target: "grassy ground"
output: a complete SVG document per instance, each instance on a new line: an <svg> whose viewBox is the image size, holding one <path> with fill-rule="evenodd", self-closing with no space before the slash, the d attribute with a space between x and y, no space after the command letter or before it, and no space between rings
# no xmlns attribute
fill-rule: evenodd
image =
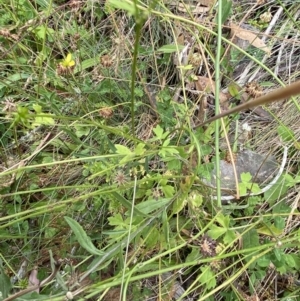
<svg viewBox="0 0 300 301"><path fill-rule="evenodd" d="M203 5L194 6L192 1L86 1L0 0L0 101L1 105L0 188L0 300L272 300L300 300L298 273L300 268L299 245L299 136L299 100L295 98L199 127L205 119L242 101L250 95L255 97L296 80L299 68L299 1L217 1L194 1ZM289 151L283 174L267 192L252 197L253 188L262 189L262 184L254 185L254 179L246 176L236 179L238 193L244 196L229 203L221 201L224 193L221 181L217 179L215 188L207 185L213 168L219 169L221 160L225 158L233 166L241 146L235 143L240 136L244 147L275 158L280 166L285 147ZM246 123L250 131L242 132L235 127ZM253 34L256 42L247 40Z"/></svg>

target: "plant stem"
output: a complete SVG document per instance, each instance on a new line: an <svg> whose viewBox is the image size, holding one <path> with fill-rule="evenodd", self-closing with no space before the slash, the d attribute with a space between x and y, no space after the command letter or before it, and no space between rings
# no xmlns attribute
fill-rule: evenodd
<svg viewBox="0 0 300 301"><path fill-rule="evenodd" d="M137 5L137 1L136 0L134 1L135 11L135 23L136 21L135 28L135 38L134 49L132 66L131 83L131 116L132 132L132 136L135 137L135 114L134 110L135 100L135 95L134 91L135 87L135 81L137 65L137 60L139 48L139 43L141 35L142 26L143 22L142 21L142 17L138 14L142 13L138 7Z"/></svg>
<svg viewBox="0 0 300 301"><path fill-rule="evenodd" d="M217 115L219 114L220 100L219 102L220 88L220 64L221 54L222 32L222 0L218 1L218 8L217 31L217 46L215 66L216 73L215 76L215 113ZM221 183L220 160L219 143L220 135L219 131L220 125L220 121L216 119L215 128L215 146L216 156L215 155L216 162L216 177L217 199L217 205L220 209L222 207L221 198Z"/></svg>

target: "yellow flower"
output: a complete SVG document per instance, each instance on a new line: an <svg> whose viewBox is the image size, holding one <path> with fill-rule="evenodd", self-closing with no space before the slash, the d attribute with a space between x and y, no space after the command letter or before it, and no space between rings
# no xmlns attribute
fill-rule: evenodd
<svg viewBox="0 0 300 301"><path fill-rule="evenodd" d="M72 56L71 53L68 53L67 57L61 62L57 65L57 67L56 71L58 75L67 75L72 74L74 70L75 62L76 61L72 60Z"/></svg>
<svg viewBox="0 0 300 301"><path fill-rule="evenodd" d="M69 68L74 66L75 65L75 61L73 60L72 59L72 54L70 53L69 52L67 56L60 64L64 67Z"/></svg>

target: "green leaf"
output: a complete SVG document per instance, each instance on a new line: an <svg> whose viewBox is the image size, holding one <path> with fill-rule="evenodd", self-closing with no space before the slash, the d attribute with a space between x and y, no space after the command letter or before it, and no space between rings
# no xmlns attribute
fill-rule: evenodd
<svg viewBox="0 0 300 301"><path fill-rule="evenodd" d="M39 26L37 26L34 31L37 38L43 40L45 40L47 34L53 34L54 32L54 30L43 25Z"/></svg>
<svg viewBox="0 0 300 301"><path fill-rule="evenodd" d="M108 217L109 225L113 226L117 226L122 227L124 224L126 227L126 224L125 224L123 219L120 213L115 214L114 216Z"/></svg>
<svg viewBox="0 0 300 301"><path fill-rule="evenodd" d="M247 193L247 184L243 183L240 183L238 184L239 190L240 195L246 195Z"/></svg>
<svg viewBox="0 0 300 301"><path fill-rule="evenodd" d="M127 155L123 157L119 162L119 166L122 166L127 163L131 161L133 160L131 159L135 156L131 155Z"/></svg>
<svg viewBox="0 0 300 301"><path fill-rule="evenodd" d="M252 193L259 193L261 190L258 184L256 183L249 183L248 185L248 189L251 190Z"/></svg>
<svg viewBox="0 0 300 301"><path fill-rule="evenodd" d="M239 86L236 83L232 82L234 83L230 83L228 87L228 90L231 96L234 97L238 98L239 96L240 90L241 90Z"/></svg>
<svg viewBox="0 0 300 301"><path fill-rule="evenodd" d="M189 206L193 209L199 208L202 204L203 202L203 198L202 194L201 194L197 191L196 190L192 191L189 195L188 200Z"/></svg>
<svg viewBox="0 0 300 301"><path fill-rule="evenodd" d="M212 225L210 228L210 229L207 234L213 239L216 239L223 235L225 232L226 234L227 229L219 227L215 225Z"/></svg>
<svg viewBox="0 0 300 301"><path fill-rule="evenodd" d="M173 186L169 185L164 185L166 186L162 186L161 189L163 192L165 197L173 197L175 193L175 188Z"/></svg>
<svg viewBox="0 0 300 301"><path fill-rule="evenodd" d="M285 254L284 257L285 262L288 266L293 268L296 267L296 263L292 255L288 254Z"/></svg>
<svg viewBox="0 0 300 301"><path fill-rule="evenodd" d="M192 250L187 256L185 260L185 262L189 262L199 260L199 259L201 256L201 254L199 248L194 248L196 247L192 248Z"/></svg>
<svg viewBox="0 0 300 301"><path fill-rule="evenodd" d="M117 192L111 192L110 194L126 208L130 210L132 210L132 206L133 206L132 202L131 202L126 199L120 194ZM137 216L149 217L150 216L144 213L134 206L133 211Z"/></svg>
<svg viewBox="0 0 300 301"><path fill-rule="evenodd" d="M284 262L283 252L280 250L275 248L271 254L270 258L271 262L275 265L277 269L283 266L285 266L285 260Z"/></svg>
<svg viewBox="0 0 300 301"><path fill-rule="evenodd" d="M127 155L133 155L133 152L127 147L123 145L117 144L115 144L116 151L118 154Z"/></svg>
<svg viewBox="0 0 300 301"><path fill-rule="evenodd" d="M288 183L288 184L290 188L290 183L291 183L295 184L293 183L294 181L293 177L289 174L286 174L283 176L284 178Z"/></svg>
<svg viewBox="0 0 300 301"><path fill-rule="evenodd" d="M202 156L209 155L212 153L212 147L209 145L201 145L200 150Z"/></svg>
<svg viewBox="0 0 300 301"><path fill-rule="evenodd" d="M287 269L285 265L283 263L282 265L278 267L275 265L276 266L276 270L281 274L279 275L283 275L287 273Z"/></svg>
<svg viewBox="0 0 300 301"><path fill-rule="evenodd" d="M90 132L90 127L83 126L79 125L75 125L75 129L76 129L75 133L78 138L80 138L84 136L87 136Z"/></svg>
<svg viewBox="0 0 300 301"><path fill-rule="evenodd" d="M16 73L18 74L14 74L7 77L6 80L1 81L0 86L0 91L3 87L7 87L6 86L10 88L14 83L14 82L21 81L23 79L27 79L32 75L23 73Z"/></svg>
<svg viewBox="0 0 300 301"><path fill-rule="evenodd" d="M113 8L120 9L127 11L130 15L135 15L136 11L135 12L135 7L133 2L129 3L125 2L126 1L114 0L108 0L108 4L112 6Z"/></svg>
<svg viewBox="0 0 300 301"><path fill-rule="evenodd" d="M251 174L248 172L246 173L241 173L240 178L241 176L241 180L244 184L246 182L250 182L252 178Z"/></svg>
<svg viewBox="0 0 300 301"><path fill-rule="evenodd" d="M169 180L168 178L164 178L163 176L159 175L158 176L158 180L159 186L163 186L167 185L167 184Z"/></svg>
<svg viewBox="0 0 300 301"><path fill-rule="evenodd" d="M273 204L272 213L274 214L276 214L281 213L279 214L286 213L290 213L291 209L289 205L285 202L283 201L279 201L281 202L277 202L274 206Z"/></svg>
<svg viewBox="0 0 300 301"><path fill-rule="evenodd" d="M143 89L139 88L136 87L134 90L134 95L138 97L140 97L144 96L144 92Z"/></svg>
<svg viewBox="0 0 300 301"><path fill-rule="evenodd" d="M300 259L298 254L286 254L290 257L292 257L295 263L295 268L298 270L300 270Z"/></svg>
<svg viewBox="0 0 300 301"><path fill-rule="evenodd" d="M270 259L266 256L262 256L264 257L260 257L257 261L258 266L263 267L268 267L270 264Z"/></svg>
<svg viewBox="0 0 300 301"><path fill-rule="evenodd" d="M44 234L46 239L48 239L54 237L57 232L58 232L57 228L51 227L46 227L45 230L45 234Z"/></svg>
<svg viewBox="0 0 300 301"><path fill-rule="evenodd" d="M187 199L186 199L185 195L182 195L178 197L174 200L173 204L172 213L175 214L179 213L184 207L187 203Z"/></svg>
<svg viewBox="0 0 300 301"><path fill-rule="evenodd" d="M140 156L144 154L146 150L145 148L145 144L143 143L139 143L134 150L134 154L137 156Z"/></svg>
<svg viewBox="0 0 300 301"><path fill-rule="evenodd" d="M284 126L280 126L282 125L278 126L277 131L279 135L284 142L289 142L294 141L296 140L294 135L293 131L288 128L289 127Z"/></svg>
<svg viewBox="0 0 300 301"><path fill-rule="evenodd" d="M263 87L267 87L265 88L270 87L274 87L275 85L275 83L273 82L266 81L264 82L260 82L260 86Z"/></svg>
<svg viewBox="0 0 300 301"><path fill-rule="evenodd" d="M154 129L153 127L153 131L156 137L161 140L165 138L166 137L166 133L165 135L164 132L163 128L159 125L157 125Z"/></svg>
<svg viewBox="0 0 300 301"><path fill-rule="evenodd" d="M222 215L224 214L219 214L216 218L216 219L220 225L221 225L225 228L227 228L225 229L229 228L230 221L230 217L228 215L226 216Z"/></svg>
<svg viewBox="0 0 300 301"><path fill-rule="evenodd" d="M283 176L281 176L277 182L267 191L264 194L265 199L270 205L274 205L272 204L279 199L288 192L288 185L286 185L285 180Z"/></svg>
<svg viewBox="0 0 300 301"><path fill-rule="evenodd" d="M262 270L263 269L259 269L253 273L255 273L255 278L259 280L263 280L261 279L265 278L267 270L266 269ZM253 281L252 283L254 283Z"/></svg>
<svg viewBox="0 0 300 301"><path fill-rule="evenodd" d="M216 285L216 280L215 275L209 266L204 266L200 268L202 272L200 276L198 277L198 281L203 285L205 285L207 290L208 290L215 287Z"/></svg>
<svg viewBox="0 0 300 301"><path fill-rule="evenodd" d="M262 200L261 196L252 196L248 198L249 207L250 206L254 206L260 203Z"/></svg>
<svg viewBox="0 0 300 301"><path fill-rule="evenodd" d="M294 179L290 174L286 174L282 176L284 177L284 178L287 186L289 187L293 187L300 182L300 177L298 174Z"/></svg>
<svg viewBox="0 0 300 301"><path fill-rule="evenodd" d="M53 119L50 114L49 117L45 116L36 116L33 123L32 124L33 127L41 125L54 125L55 123L54 119Z"/></svg>
<svg viewBox="0 0 300 301"><path fill-rule="evenodd" d="M163 158L165 158L167 156L172 156L179 153L177 149L175 147L169 146L171 147L165 147L161 148L161 149L158 154Z"/></svg>
<svg viewBox="0 0 300 301"><path fill-rule="evenodd" d="M278 236L282 234L282 229L280 229L276 228L273 224L268 226L265 225L258 229L257 230L258 233L261 234L269 236Z"/></svg>
<svg viewBox="0 0 300 301"><path fill-rule="evenodd" d="M93 57L94 58L92 58L82 61L82 63L78 65L75 65L74 74L75 74L81 71L89 68L99 64L99 58L98 60Z"/></svg>
<svg viewBox="0 0 300 301"><path fill-rule="evenodd" d="M102 256L104 253L105 252L101 251L95 247L90 238L86 233L82 227L78 222L73 219L69 217L66 216L64 217L66 221L67 222L74 233L77 239L79 244L90 253L94 255Z"/></svg>
<svg viewBox="0 0 300 301"><path fill-rule="evenodd" d="M157 48L157 52L169 53L173 53L181 50L185 47L183 45L179 45L170 44L162 46L158 50Z"/></svg>
<svg viewBox="0 0 300 301"><path fill-rule="evenodd" d="M137 209L141 212L145 214L147 214L161 208L165 207L170 201L169 197L164 199L160 199L158 200L152 199L138 204L134 207Z"/></svg>
<svg viewBox="0 0 300 301"><path fill-rule="evenodd" d="M42 107L41 106L37 104L33 104L33 106L32 106L35 112L38 114L42 112Z"/></svg>
<svg viewBox="0 0 300 301"><path fill-rule="evenodd" d="M226 20L227 20L230 15L231 17L232 12L231 7L232 9L232 1L228 0L223 0L222 3L222 8L221 15L222 13L221 20L221 24L224 24ZM220 13L218 9L218 14ZM218 19L218 16L217 17Z"/></svg>
<svg viewBox="0 0 300 301"><path fill-rule="evenodd" d="M236 235L234 231L232 230L228 230L225 235L223 239L224 244L226 244L226 245L231 243L236 239Z"/></svg>
<svg viewBox="0 0 300 301"><path fill-rule="evenodd" d="M280 216L276 216L274 219L274 224L277 229L283 230L285 227L285 219Z"/></svg>
<svg viewBox="0 0 300 301"><path fill-rule="evenodd" d="M275 248L274 251L273 251L276 258L280 263L282 259L282 251L278 249Z"/></svg>
<svg viewBox="0 0 300 301"><path fill-rule="evenodd" d="M175 157L171 158L169 159L171 160L166 161L167 163L167 170L174 171L181 171L182 169L182 162L181 162Z"/></svg>
<svg viewBox="0 0 300 301"><path fill-rule="evenodd" d="M170 143L171 140L169 138L165 140L164 139L162 146L163 147L167 147Z"/></svg>
<svg viewBox="0 0 300 301"><path fill-rule="evenodd" d="M154 227L152 228L151 228L147 235L145 240L144 242L147 248L147 249L155 247L160 238L160 234L158 230Z"/></svg>
<svg viewBox="0 0 300 301"><path fill-rule="evenodd" d="M243 248L246 249L258 246L260 245L259 241L259 237L257 232L256 229L250 229L250 230L243 234L242 238L243 242Z"/></svg>
<svg viewBox="0 0 300 301"><path fill-rule="evenodd" d="M214 123L210 123L204 133L205 134L203 134L198 138L202 140L204 144L209 144L207 143L211 142L212 136L215 132L215 125Z"/></svg>
<svg viewBox="0 0 300 301"><path fill-rule="evenodd" d="M10 291L12 287L10 280L10 279L5 273L5 271L2 265L2 261L0 261L0 287L1 297L3 298L7 298Z"/></svg>

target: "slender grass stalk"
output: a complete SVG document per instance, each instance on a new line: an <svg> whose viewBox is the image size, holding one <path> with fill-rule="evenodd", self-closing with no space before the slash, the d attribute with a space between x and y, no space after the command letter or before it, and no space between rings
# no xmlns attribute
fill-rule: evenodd
<svg viewBox="0 0 300 301"><path fill-rule="evenodd" d="M130 241L132 226L132 221L134 218L134 211L136 192L137 182L137 178L135 175L134 180L134 188L132 200L132 205L130 215L130 224L128 232L128 237L126 245L125 260L123 269L122 274L121 293L119 294L123 296L121 300L126 301L126 294L128 290L128 281L124 282L125 278L125 273L127 269L127 266Z"/></svg>
<svg viewBox="0 0 300 301"><path fill-rule="evenodd" d="M132 65L131 84L131 119L132 133L133 139L135 136L135 113L134 109L135 105L135 91L134 93L135 87L136 74L137 66L137 61L139 49L139 43L140 41L143 22L143 18L139 15L141 12L137 5L137 0L133 1L135 9L135 23L136 21L135 28L135 37L134 48Z"/></svg>
<svg viewBox="0 0 300 301"><path fill-rule="evenodd" d="M217 17L218 15L217 24L217 47L216 51L215 72L215 114L218 115L220 110L220 103L219 99L220 95L220 66L221 54L222 32L222 0L218 1L218 12ZM216 163L215 161L216 173L216 182L217 204L220 209L222 207L221 198L221 186L220 157L219 144L220 136L220 121L216 119L215 126L215 157Z"/></svg>

